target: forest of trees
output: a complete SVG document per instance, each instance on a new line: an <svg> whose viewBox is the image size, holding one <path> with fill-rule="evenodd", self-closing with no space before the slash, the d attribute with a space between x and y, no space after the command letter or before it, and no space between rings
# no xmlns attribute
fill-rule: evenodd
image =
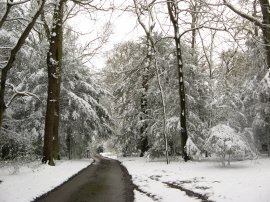
<svg viewBox="0 0 270 202"><path fill-rule="evenodd" d="M84 157L87 149L100 147L105 141L109 141L114 149L124 156L134 155L154 157L166 157L168 164L170 158L181 155L185 161L202 156L217 155L225 161L227 155L237 158L252 158L261 153L270 153L270 7L269 0L221 0L217 1L205 0L172 0L168 1L150 0L129 0L119 6L112 4L118 1L70 0L0 0L0 62L1 76L0 99L0 154L2 160L32 160L37 158L50 165L54 165L54 161L62 157L77 158ZM68 20L86 12L96 21L101 20L103 13L113 13L117 12L132 16L131 20L136 20L141 35L137 38L116 44L112 50L106 52L104 67L97 74L89 66L89 62L110 39L110 31L106 30L108 22L92 29L104 29L95 39L91 38L82 45L78 42L81 34L74 31Z"/></svg>

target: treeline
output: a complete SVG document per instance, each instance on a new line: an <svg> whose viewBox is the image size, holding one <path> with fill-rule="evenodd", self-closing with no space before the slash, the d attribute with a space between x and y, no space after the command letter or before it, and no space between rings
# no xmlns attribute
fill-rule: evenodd
<svg viewBox="0 0 270 202"><path fill-rule="evenodd" d="M270 152L269 97L269 69L270 65L269 54L269 31L270 21L268 1L239 1L238 5L233 5L226 1L218 1L214 3L199 0L185 1L146 1L134 0L130 5L129 12L133 12L144 35L141 39L120 43L110 52L105 70L106 77L104 81L114 96L112 100L113 116L117 119L119 127L116 140L121 146L121 151L125 155L131 155L139 152L140 156L147 155L153 158L163 156L167 156L182 155L186 161L197 156L219 155L224 161L227 156L243 159L248 157L252 158L261 152Z"/></svg>

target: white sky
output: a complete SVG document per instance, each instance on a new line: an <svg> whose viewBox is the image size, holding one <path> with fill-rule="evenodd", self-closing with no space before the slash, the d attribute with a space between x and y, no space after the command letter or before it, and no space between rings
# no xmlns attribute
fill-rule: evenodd
<svg viewBox="0 0 270 202"><path fill-rule="evenodd" d="M121 11L122 10L118 8L125 8L129 4L133 6L133 0L114 0L114 4L117 5L118 10L116 10L112 13L111 11L105 12L98 12L96 17L96 21L91 20L88 15L81 13L70 21L71 24L76 31L83 33L90 33L92 34L87 34L80 37L80 43L87 43L87 41L91 40L103 32L102 25L110 21L112 28L113 33L110 37L108 43L98 52L102 53L98 55L91 60L92 66L90 63L91 70L97 71L101 69L105 64L106 55L106 51L111 50L115 44L125 41L130 40L136 40L138 37L143 35L144 33L141 27L137 25L137 20L135 14L130 13ZM215 57L219 57L219 54L222 50L231 48L237 45L228 34L224 32L217 32L215 39L215 49L216 53L214 53ZM160 30L158 23L161 23L163 27L168 30L162 30L165 32L172 31L172 28L168 28L169 22L168 18L163 16L159 17L159 21L156 26L156 30ZM208 46L210 42L210 36L209 31L205 30L201 31L204 42L204 45ZM232 12L226 9L226 16L231 16ZM202 47L201 46L198 33L197 38L198 47ZM213 7L213 9L220 9L215 11L213 12L221 12L222 8ZM186 30L191 25L185 24L183 29ZM190 21L189 17L184 14L184 18L189 22ZM164 10L163 6L158 9ZM183 16L181 16L181 17L183 21ZM106 3L109 1L105 1Z"/></svg>
<svg viewBox="0 0 270 202"><path fill-rule="evenodd" d="M137 21L135 15L124 12L120 10L111 11L105 12L102 11L98 12L98 17L96 22L90 19L89 15L81 13L80 15L75 17L69 21L75 31L85 34L80 37L79 43L84 44L100 35L99 33L103 33L102 27L108 22L110 22L112 30L112 33L107 44L104 45L102 49L101 48L99 52L102 54L99 54L91 60L91 62L97 70L102 68L105 64L106 57L104 54L108 51L112 49L114 45L127 40L133 40L137 38L142 35L142 31L139 31L141 28L137 26ZM119 0L115 0L114 3L118 5L123 5L120 7L124 7L123 2L126 4L129 1Z"/></svg>

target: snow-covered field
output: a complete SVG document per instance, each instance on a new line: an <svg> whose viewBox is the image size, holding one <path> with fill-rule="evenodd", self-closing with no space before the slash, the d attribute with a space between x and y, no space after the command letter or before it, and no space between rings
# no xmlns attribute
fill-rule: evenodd
<svg viewBox="0 0 270 202"><path fill-rule="evenodd" d="M208 201L206 200L220 202L224 201L245 202L270 202L270 159L262 159L233 162L231 166L229 167L222 168L219 162L210 161L192 162L172 162L168 165L163 162L158 161L152 162L142 158L120 158L119 160L125 165L132 176L133 181L138 187L135 193L136 202L142 202L157 201L164 202L181 201L185 202L192 201ZM197 196L189 196L186 193L193 195ZM197 199L203 196L203 199ZM194 192L195 193L189 192L189 190Z"/></svg>
<svg viewBox="0 0 270 202"><path fill-rule="evenodd" d="M27 202L31 201L35 198L51 190L61 184L72 176L77 173L84 168L91 164L92 160L88 159L83 160L57 161L55 166L50 166L42 164L39 162L34 162L21 166L5 166L0 168L0 187L0 202Z"/></svg>

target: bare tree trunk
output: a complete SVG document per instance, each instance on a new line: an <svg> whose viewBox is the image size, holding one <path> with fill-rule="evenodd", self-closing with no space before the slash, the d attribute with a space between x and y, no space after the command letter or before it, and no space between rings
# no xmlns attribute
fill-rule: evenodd
<svg viewBox="0 0 270 202"><path fill-rule="evenodd" d="M68 155L68 159L71 160L72 156L72 137L71 133L72 135L72 130L70 126L67 130L66 144L67 148Z"/></svg>
<svg viewBox="0 0 270 202"><path fill-rule="evenodd" d="M146 61L146 65L143 70L142 79L142 85L143 91L141 95L141 111L140 120L143 121L142 125L140 128L140 151L141 149L140 157L144 156L144 153L149 150L148 139L147 130L148 124L146 120L148 115L148 109L147 111L148 105L147 94L149 86L149 73L150 63L147 63ZM149 61L149 57L148 55L146 60L147 61Z"/></svg>
<svg viewBox="0 0 270 202"><path fill-rule="evenodd" d="M255 0L253 2L253 12L252 16L256 18L258 17L257 12L258 14L257 7L257 2L259 1ZM259 35L259 31L257 26L255 24L254 27L254 34L257 38Z"/></svg>
<svg viewBox="0 0 270 202"><path fill-rule="evenodd" d="M263 16L263 20L262 22L263 26L261 27L263 34L264 41L265 45L266 55L266 60L268 69L270 69L270 11L269 13L270 8L268 0L259 0L261 7L261 11Z"/></svg>
<svg viewBox="0 0 270 202"><path fill-rule="evenodd" d="M11 51L10 56L6 65L1 69L1 73L0 100L0 131L2 126L3 121L3 117L5 112L6 107L5 102L5 89L8 72L11 69L16 58L17 53L18 53L25 41L35 24L36 21L40 15L43 9L45 2L45 0L44 0L40 2L39 7L37 11L33 17L32 20L27 26L21 35L17 43ZM1 20L2 21L3 17Z"/></svg>
<svg viewBox="0 0 270 202"><path fill-rule="evenodd" d="M191 43L191 47L193 52L193 56L194 56L196 43L196 29L195 29L197 24L198 16L197 11L198 7L197 2L196 0L194 3L194 5L192 5L191 10L192 10L191 15L191 20L192 20L191 24L192 34ZM191 3L193 4L193 2Z"/></svg>
<svg viewBox="0 0 270 202"><path fill-rule="evenodd" d="M187 153L186 148L186 144L188 137L186 121L186 108L185 91L184 80L183 69L183 65L182 54L180 36L179 32L178 17L178 13L179 11L178 6L178 2L175 0L171 1L167 1L167 5L169 16L174 28L174 37L176 46L177 62L178 78L179 88L180 108L180 114L181 134L181 146L182 156L185 161L188 161L190 158Z"/></svg>
<svg viewBox="0 0 270 202"><path fill-rule="evenodd" d="M3 16L0 20L0 29L4 23L5 22L8 15L11 9L12 5L13 4L11 4L7 1L6 9L4 15Z"/></svg>
<svg viewBox="0 0 270 202"><path fill-rule="evenodd" d="M58 59L57 78L57 90L56 95L55 110L54 130L53 152L53 155L54 159L60 160L59 147L59 132L60 112L60 103L61 85L62 65L62 60L63 40L63 27L61 26L58 33L59 34L58 43ZM63 10L64 2L63 0L63 5L60 6L59 15L59 22L62 26L63 24Z"/></svg>
<svg viewBox="0 0 270 202"><path fill-rule="evenodd" d="M59 147L58 144L59 143L58 138L58 128L59 116L58 112L59 106L59 97L60 93L59 89L60 77L60 73L62 62L62 26L63 8L66 0L60 0L55 7L53 19L53 25L51 37L50 42L50 46L49 50L47 54L48 78L48 90L47 103L45 123L44 144L43 153L43 157L42 162L45 163L48 161L48 164L53 166L54 164L53 157L58 156ZM57 133L54 132L57 130Z"/></svg>
<svg viewBox="0 0 270 202"><path fill-rule="evenodd" d="M1 74L1 83L0 98L0 128L2 127L3 119L4 114L6 109L6 105L4 99L6 83L8 70L6 69L2 69Z"/></svg>
<svg viewBox="0 0 270 202"><path fill-rule="evenodd" d="M167 118L166 113L166 108L165 97L161 82L159 71L159 70L156 59L155 57L155 65L156 73L158 80L158 84L161 95L162 104L163 114L163 131L165 146L165 151L166 163L169 164L169 160L168 147L168 137L166 129Z"/></svg>
<svg viewBox="0 0 270 202"><path fill-rule="evenodd" d="M153 18L152 13L152 9L151 5L143 5L149 8L147 8L147 9L149 17L149 27L146 27L141 18L141 15L143 11L138 8L138 4L136 0L134 0L135 9L140 26L141 25L145 32L147 41L147 51L146 64L148 64L148 70L149 70L153 60L154 60L154 64L158 81L158 85L160 90L162 103L163 113L163 131L165 147L165 155L167 164L169 163L168 150L168 142L166 128L166 108L164 92L162 88L160 76L157 62L156 57L156 50L154 40L152 34L152 33L154 26Z"/></svg>

